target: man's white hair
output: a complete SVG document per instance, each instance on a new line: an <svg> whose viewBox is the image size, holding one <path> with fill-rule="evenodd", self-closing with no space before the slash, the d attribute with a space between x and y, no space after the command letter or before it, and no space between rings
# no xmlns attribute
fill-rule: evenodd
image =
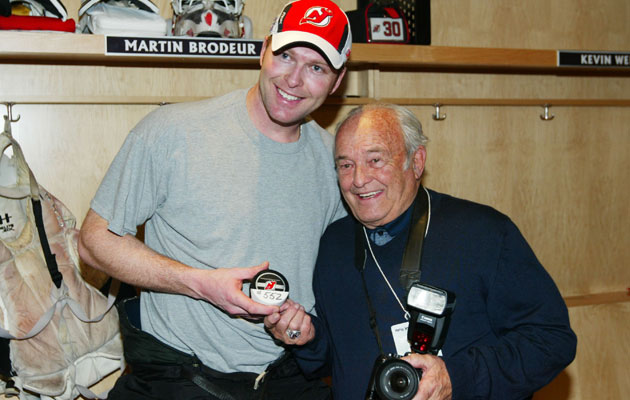
<svg viewBox="0 0 630 400"><path fill-rule="evenodd" d="M359 116L368 111L380 109L385 109L393 111L396 116L402 131L406 150L407 152L407 157L405 165L405 170L411 166L414 154L420 146L426 146L428 139L424 134L421 123L417 117L407 108L395 104L387 103L373 103L359 106L351 110L337 125L334 133L337 134L344 124L349 120L355 116Z"/></svg>

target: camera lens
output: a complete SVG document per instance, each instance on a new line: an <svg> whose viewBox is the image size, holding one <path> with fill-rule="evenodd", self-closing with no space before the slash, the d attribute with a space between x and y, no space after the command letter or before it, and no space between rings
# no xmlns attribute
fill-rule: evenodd
<svg viewBox="0 0 630 400"><path fill-rule="evenodd" d="M419 375L415 368L405 361L398 359L388 359L381 367L376 379L376 390L380 398L386 400L411 400L418 390Z"/></svg>
<svg viewBox="0 0 630 400"><path fill-rule="evenodd" d="M390 385L393 392L398 393L404 393L407 389L409 385L409 381L408 376L404 374L397 371L392 374L390 378Z"/></svg>

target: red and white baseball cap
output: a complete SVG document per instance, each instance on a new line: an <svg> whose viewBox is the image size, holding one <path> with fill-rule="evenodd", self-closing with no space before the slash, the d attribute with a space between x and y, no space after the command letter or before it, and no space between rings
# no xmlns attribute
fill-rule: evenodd
<svg viewBox="0 0 630 400"><path fill-rule="evenodd" d="M350 55L352 38L349 20L343 10L331 0L297 0L286 4L274 23L271 30L272 41L271 48L274 52L291 45L304 45L319 50L333 68L341 69Z"/></svg>

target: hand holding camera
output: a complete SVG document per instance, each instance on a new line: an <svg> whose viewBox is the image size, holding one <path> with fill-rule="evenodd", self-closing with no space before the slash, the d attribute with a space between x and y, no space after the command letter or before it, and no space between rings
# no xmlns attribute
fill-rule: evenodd
<svg viewBox="0 0 630 400"><path fill-rule="evenodd" d="M452 387L449 373L444 362L441 357L436 356L429 354L419 354L413 353L401 358L418 370L422 371L420 384L415 399L451 400L452 392Z"/></svg>
<svg viewBox="0 0 630 400"><path fill-rule="evenodd" d="M422 374L422 370L417 370L408 362L395 355L380 355L375 362L369 383L367 400L379 399L386 400L386 399L409 400L413 398L417 392Z"/></svg>
<svg viewBox="0 0 630 400"><path fill-rule="evenodd" d="M445 372L447 384L437 383L439 388L445 387L444 393L450 393L450 382L444 363L438 358L418 357L422 354L428 354L437 355L444 342L450 321L450 317L455 307L455 295L445 290L428 285L415 283L411 286L407 299L407 307L411 315L409 322L408 337L411 349L415 353L402 358L396 355L379 355L374 365L368 387L367 399L394 400L411 400L419 390L419 382L423 375L424 369L428 379L442 380ZM435 372L433 365L441 366L441 371Z"/></svg>

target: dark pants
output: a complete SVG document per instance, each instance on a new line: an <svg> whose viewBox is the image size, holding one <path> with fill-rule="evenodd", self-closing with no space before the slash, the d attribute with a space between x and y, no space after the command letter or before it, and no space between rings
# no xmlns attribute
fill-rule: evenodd
<svg viewBox="0 0 630 400"><path fill-rule="evenodd" d="M330 388L322 380L306 380L292 357L287 353L268 368L264 378L255 391L254 386L257 375L252 373L222 373L206 367L196 358L171 347L163 343L151 335L139 329L139 298L133 298L118 304L123 339L125 359L130 368L130 372L122 375L108 395L108 399L122 399L145 400L152 399L181 400L246 400L250 399L265 400L322 400L331 399Z"/></svg>

